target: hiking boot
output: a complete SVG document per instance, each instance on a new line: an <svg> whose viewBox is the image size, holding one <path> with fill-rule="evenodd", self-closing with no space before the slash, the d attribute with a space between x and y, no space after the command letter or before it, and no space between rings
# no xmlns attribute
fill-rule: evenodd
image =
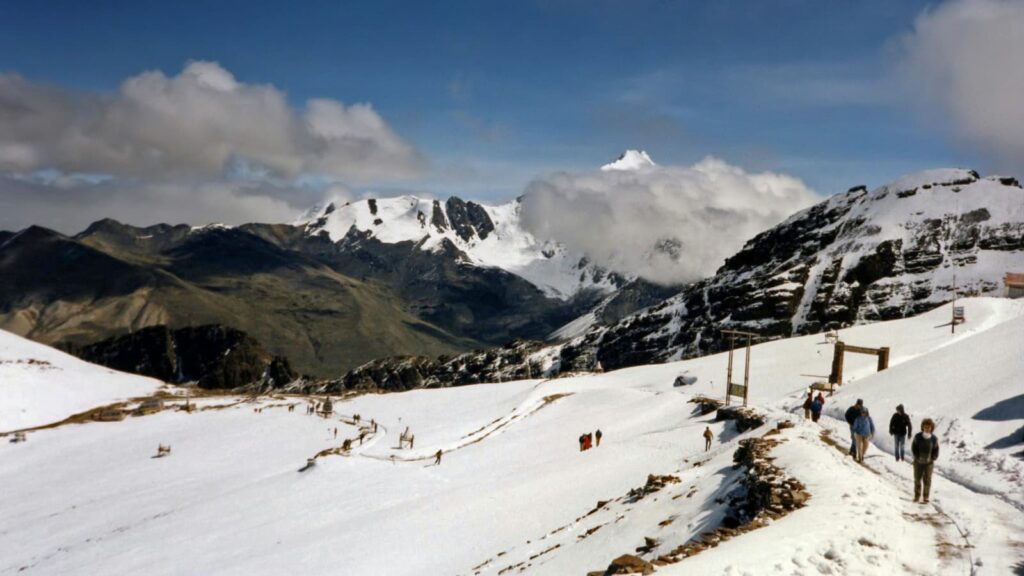
<svg viewBox="0 0 1024 576"><path fill-rule="evenodd" d="M920 500L920 498L919 496L915 496L913 499L913 502L916 503Z"/></svg>
<svg viewBox="0 0 1024 576"><path fill-rule="evenodd" d="M929 503L929 499L928 498L924 498L923 500L923 504L927 504Z"/></svg>

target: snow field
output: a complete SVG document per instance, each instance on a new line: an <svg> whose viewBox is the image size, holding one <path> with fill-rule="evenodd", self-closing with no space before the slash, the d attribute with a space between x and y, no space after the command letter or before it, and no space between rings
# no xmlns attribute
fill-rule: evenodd
<svg viewBox="0 0 1024 576"><path fill-rule="evenodd" d="M737 439L733 426L696 413L688 400L697 393L722 398L725 354L693 360L543 381L537 380L357 397L334 403L337 414L377 420L380 432L347 456L326 456L307 472L296 472L308 457L358 435L354 426L286 410L277 399L191 413L169 412L117 422L66 426L30 433L27 443L0 443L0 573L65 573L388 574L495 574L515 564L531 574L561 574L603 570L611 560L655 538L659 544L644 558L653 558L716 526L725 512L722 502L742 472L731 467ZM665 574L968 574L1010 574L1023 559L1024 520L1017 444L996 444L1024 425L1024 414L1014 410L1020 394L1018 364L1024 304L978 297L963 300L969 322L949 334L947 306L912 319L855 327L839 333L848 344L892 347L891 369L876 374L874 357L847 355L845 386L827 401L821 425L804 422L799 406L808 384L829 371L832 348L818 335L760 344L752 351L750 404L767 415L770 424L744 434L759 437L784 418L798 423L775 437L786 441L774 449L775 464L805 485L812 500L788 516L657 572ZM897 402L905 403L916 427L924 413L938 420L943 449L933 484L933 506L911 503L910 469L887 454L887 418ZM879 432L863 467L820 438L824 429L845 449L849 438L840 413L859 396L872 410ZM625 495L644 484L648 474L672 474L681 480L635 502ZM599 428L605 433L601 447L580 453L577 436ZM395 450L405 426L416 436L416 449ZM705 455L701 433L708 424L716 434L713 450ZM673 388L674 377L684 371L698 379L692 386ZM158 443L173 445L171 457L152 460ZM441 466L432 465L437 448L445 450Z"/></svg>
<svg viewBox="0 0 1024 576"><path fill-rule="evenodd" d="M133 397L151 395L162 383L154 379L122 373L88 363L52 348L0 330L0 433L52 423L93 408Z"/></svg>

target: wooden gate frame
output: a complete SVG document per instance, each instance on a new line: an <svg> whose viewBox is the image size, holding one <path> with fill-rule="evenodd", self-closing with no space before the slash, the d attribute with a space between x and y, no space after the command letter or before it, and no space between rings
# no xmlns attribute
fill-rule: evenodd
<svg viewBox="0 0 1024 576"><path fill-rule="evenodd" d="M877 370L881 371L888 368L890 353L890 347L872 348L852 345L848 345L841 341L837 341L834 346L834 354L831 373L829 377L829 383L835 385L842 385L844 357L846 352L874 355L878 357Z"/></svg>
<svg viewBox="0 0 1024 576"><path fill-rule="evenodd" d="M729 347L727 371L727 384L725 400L725 405L729 406L731 395L742 396L743 400L743 407L747 406L749 387L749 377L750 365L751 343L752 339L760 338L756 333L725 329L720 332L729 335ZM742 385L732 382L733 362L733 354L735 347L735 340L736 336L746 337L745 354L744 381Z"/></svg>

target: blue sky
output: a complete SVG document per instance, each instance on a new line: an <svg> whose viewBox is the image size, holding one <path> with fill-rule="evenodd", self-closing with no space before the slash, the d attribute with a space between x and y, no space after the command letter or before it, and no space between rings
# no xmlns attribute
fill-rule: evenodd
<svg viewBox="0 0 1024 576"><path fill-rule="evenodd" d="M856 2L813 0L674 2L648 0L511 2L249 2L6 2L0 18L0 229L40 222L70 232L103 215L131 221L286 221L322 198L407 192L495 201L518 196L556 171L583 173L611 160L627 148L643 148L662 166L689 167L711 155L751 175L768 171L800 179L820 195L832 194L862 183L872 188L909 172L952 165L1020 175L1024 169L1024 42L1024 3L1019 0L865 0Z"/></svg>
<svg viewBox="0 0 1024 576"><path fill-rule="evenodd" d="M885 87L894 39L908 32L926 3L913 1L826 2L793 0L778 2L443 2L315 2L298 5L262 2L13 2L0 20L0 69L68 88L110 91L126 78L154 68L172 76L189 60L215 60L245 83L274 84L297 105L311 97L330 97L346 103L369 102L397 132L426 154L435 171L409 185L485 198L514 195L536 173L554 169L583 169L605 162L627 147L646 148L660 164L691 164L709 153L752 170L779 170L798 176L824 194L859 183L877 184L909 170L970 161L901 104L892 102Z"/></svg>

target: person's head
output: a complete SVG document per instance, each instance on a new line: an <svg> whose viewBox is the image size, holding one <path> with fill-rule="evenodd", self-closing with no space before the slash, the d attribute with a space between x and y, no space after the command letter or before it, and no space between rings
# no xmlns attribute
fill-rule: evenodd
<svg viewBox="0 0 1024 576"><path fill-rule="evenodd" d="M905 413L904 412L904 406L901 404L896 407L896 411L901 414Z"/></svg>
<svg viewBox="0 0 1024 576"><path fill-rule="evenodd" d="M856 404L856 406L861 407L862 407L864 402L863 399L857 399Z"/></svg>
<svg viewBox="0 0 1024 576"><path fill-rule="evenodd" d="M934 432L935 424L933 420L929 418L927 418L922 421L921 426L921 431L923 432L930 433Z"/></svg>

